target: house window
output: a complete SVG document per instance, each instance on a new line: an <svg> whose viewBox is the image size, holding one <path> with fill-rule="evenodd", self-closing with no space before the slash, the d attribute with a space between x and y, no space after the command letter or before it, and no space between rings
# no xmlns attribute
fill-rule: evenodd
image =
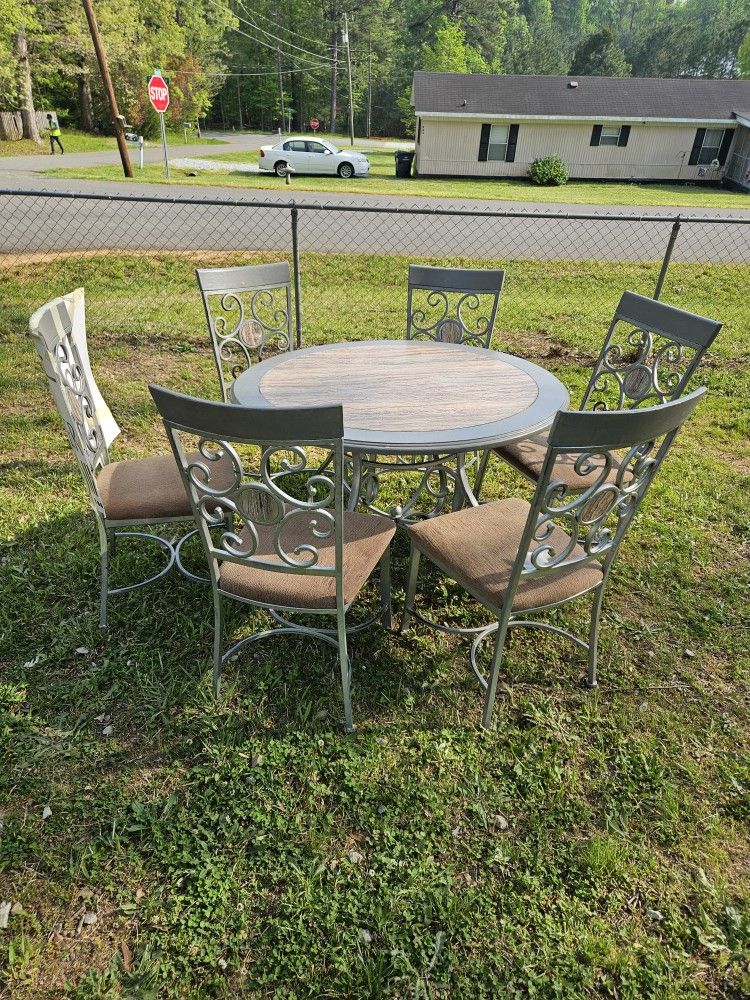
<svg viewBox="0 0 750 1000"><path fill-rule="evenodd" d="M506 157L509 137L509 126L505 125L492 125L490 131L490 135L487 156L487 160L498 160L505 161Z"/></svg>
<svg viewBox="0 0 750 1000"><path fill-rule="evenodd" d="M616 146L619 144L620 136L620 127L603 126L601 132L599 145L606 146Z"/></svg>
<svg viewBox="0 0 750 1000"><path fill-rule="evenodd" d="M478 155L478 160L483 162L488 160L514 162L516 153L519 129L519 124L503 125L494 125L487 123L481 125L480 141Z"/></svg>
<svg viewBox="0 0 750 1000"><path fill-rule="evenodd" d="M593 125L590 143L591 146L614 146L625 147L628 143L631 126L627 125L617 126Z"/></svg>
<svg viewBox="0 0 750 1000"><path fill-rule="evenodd" d="M702 165L709 165L715 160L719 160L719 153L724 137L724 129L706 129L698 154L697 164Z"/></svg>

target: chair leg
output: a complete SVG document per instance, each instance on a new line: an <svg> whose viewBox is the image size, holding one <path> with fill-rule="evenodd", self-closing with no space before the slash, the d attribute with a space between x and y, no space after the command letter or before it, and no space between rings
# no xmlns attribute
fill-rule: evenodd
<svg viewBox="0 0 750 1000"><path fill-rule="evenodd" d="M99 525L100 547L100 628L104 629L108 627L108 584L110 553L110 543L114 534L101 523Z"/></svg>
<svg viewBox="0 0 750 1000"><path fill-rule="evenodd" d="M508 612L499 619L490 673L485 698L482 719L482 727L486 729L490 728L495 702L498 679L508 628L510 613Z"/></svg>
<svg viewBox="0 0 750 1000"><path fill-rule="evenodd" d="M345 613L342 605L337 610L338 651L339 655L346 731L352 734L355 730L351 703L350 680L350 668L347 647L346 622Z"/></svg>
<svg viewBox="0 0 750 1000"><path fill-rule="evenodd" d="M384 628L390 631L392 627L391 584L390 559L390 545L384 553L380 561L379 574L379 583L381 606L381 622Z"/></svg>
<svg viewBox="0 0 750 1000"><path fill-rule="evenodd" d="M602 584L598 589L595 595L592 608L589 635L589 649L588 662L587 685L590 689L598 686L597 673L598 645L599 623L600 615L604 592L604 587Z"/></svg>
<svg viewBox="0 0 750 1000"><path fill-rule="evenodd" d="M408 627L410 621L413 608L416 591L421 554L419 550L412 543L411 548L409 573L404 608L399 631L402 635Z"/></svg>
<svg viewBox="0 0 750 1000"><path fill-rule="evenodd" d="M215 591L214 594L214 631L213 654L213 689L214 697L218 698L220 692L222 665L223 607L221 594Z"/></svg>
<svg viewBox="0 0 750 1000"><path fill-rule="evenodd" d="M486 471L492 449L488 449L483 452L476 474L473 488L473 492L476 499L479 500L480 493L486 473Z"/></svg>

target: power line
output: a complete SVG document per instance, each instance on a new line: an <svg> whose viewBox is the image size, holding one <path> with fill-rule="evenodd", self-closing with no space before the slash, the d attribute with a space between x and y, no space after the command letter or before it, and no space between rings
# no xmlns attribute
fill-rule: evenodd
<svg viewBox="0 0 750 1000"><path fill-rule="evenodd" d="M180 69L175 75L194 75L204 77L251 77L271 75L275 76L278 72L277 69L262 71L240 71L208 72ZM282 69L282 73L289 73L312 72L318 67L287 67Z"/></svg>
<svg viewBox="0 0 750 1000"><path fill-rule="evenodd" d="M260 33L276 42L287 46L315 59L325 60L331 63L335 60L326 55L306 49L296 45L288 40L269 32L265 29L255 23L252 19L254 15L246 8L242 0L236 0L250 19L249 21L241 17L235 12L235 15L241 23L245 24ZM289 56L293 53L285 53Z"/></svg>
<svg viewBox="0 0 750 1000"><path fill-rule="evenodd" d="M327 49L331 49L334 47L317 39L314 39L290 28L278 26L280 31L284 31L288 34L290 34L297 38L304 40L313 44L318 44ZM263 20L267 21L272 24L277 25L274 20L258 11L253 11L251 17L259 17ZM241 4L245 10L247 12L246 8Z"/></svg>
<svg viewBox="0 0 750 1000"><path fill-rule="evenodd" d="M261 40L251 35L239 28L234 30L251 41L275 52L279 50L279 46L270 44ZM305 66L299 67L302 69L318 69L323 68L327 69L330 63L321 61L317 63L309 63ZM293 54L285 51L283 54L295 58Z"/></svg>

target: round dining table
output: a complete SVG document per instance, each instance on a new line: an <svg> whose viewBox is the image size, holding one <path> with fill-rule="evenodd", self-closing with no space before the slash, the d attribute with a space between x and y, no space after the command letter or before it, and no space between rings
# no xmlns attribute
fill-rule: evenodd
<svg viewBox="0 0 750 1000"><path fill-rule="evenodd" d="M464 502L476 503L466 476L466 456L499 445L510 443L549 428L558 410L566 407L570 398L564 385L551 373L529 361L490 349L458 344L416 340L367 340L308 347L276 355L250 367L236 378L231 392L238 405L287 408L342 404L344 422L344 446L352 465L348 499L351 510L359 503L375 511L382 471L410 469L422 475L422 481L410 499L387 512L401 520L440 513L444 508L449 479L454 485L454 507ZM432 510L417 512L416 496L426 492L435 502Z"/></svg>

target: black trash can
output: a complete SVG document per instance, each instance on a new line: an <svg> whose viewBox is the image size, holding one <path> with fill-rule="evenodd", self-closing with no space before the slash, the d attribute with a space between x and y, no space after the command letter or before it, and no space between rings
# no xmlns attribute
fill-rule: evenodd
<svg viewBox="0 0 750 1000"><path fill-rule="evenodd" d="M395 162L395 176L401 178L407 178L411 176L411 172L412 162L414 158L414 152L406 151L398 151L394 154Z"/></svg>

